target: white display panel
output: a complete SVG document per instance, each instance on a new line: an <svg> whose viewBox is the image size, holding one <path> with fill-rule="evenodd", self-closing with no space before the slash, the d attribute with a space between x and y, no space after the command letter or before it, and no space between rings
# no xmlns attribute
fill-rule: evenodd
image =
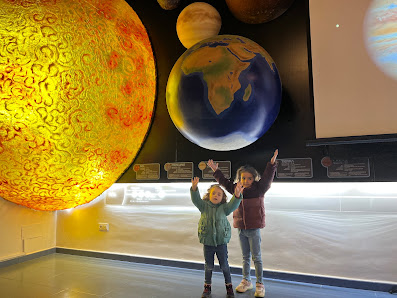
<svg viewBox="0 0 397 298"><path fill-rule="evenodd" d="M309 2L314 104L316 133L316 138L326 138L386 134L397 134L397 20L397 6L390 0L310 0Z"/></svg>
<svg viewBox="0 0 397 298"><path fill-rule="evenodd" d="M363 183L282 183L274 182L265 197L266 219L266 227L261 229L263 266L265 270L334 277L357 280L378 281L395 284L397 280L396 270L397 266L396 226L397 218L397 183L379 183L375 182ZM155 183L115 184L96 200L76 208L57 212L57 247L81 250L95 251L191 262L203 264L203 248L198 239L197 232L200 213L191 201L189 189L192 183ZM241 267L241 253L237 228L232 228L232 236L228 246L230 266ZM199 183L200 194L204 195L211 183ZM109 223L109 231L105 232L99 230L98 223ZM227 217L232 224L232 214Z"/></svg>

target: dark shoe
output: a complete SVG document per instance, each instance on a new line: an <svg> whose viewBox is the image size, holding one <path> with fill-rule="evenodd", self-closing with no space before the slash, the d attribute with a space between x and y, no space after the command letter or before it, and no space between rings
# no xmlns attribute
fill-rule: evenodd
<svg viewBox="0 0 397 298"><path fill-rule="evenodd" d="M232 298L236 297L234 295L233 287L232 284L226 284L227 298Z"/></svg>
<svg viewBox="0 0 397 298"><path fill-rule="evenodd" d="M201 298L206 298L211 297L211 285L209 284L204 284L204 290L202 294Z"/></svg>

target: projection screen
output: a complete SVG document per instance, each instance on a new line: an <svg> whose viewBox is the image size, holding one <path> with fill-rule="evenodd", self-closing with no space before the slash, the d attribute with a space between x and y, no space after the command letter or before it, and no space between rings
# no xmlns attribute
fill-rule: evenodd
<svg viewBox="0 0 397 298"><path fill-rule="evenodd" d="M316 138L326 138L356 136L388 134L397 134L397 4L389 0L310 0L310 25L312 60L313 88L316 134Z"/></svg>

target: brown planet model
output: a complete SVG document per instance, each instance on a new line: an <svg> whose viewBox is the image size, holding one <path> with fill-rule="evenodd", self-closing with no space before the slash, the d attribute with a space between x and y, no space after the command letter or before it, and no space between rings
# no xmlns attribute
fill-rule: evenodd
<svg viewBox="0 0 397 298"><path fill-rule="evenodd" d="M218 35L221 27L221 17L217 10L209 4L202 2L196 2L189 5L182 10L178 17L176 27L178 38L185 48L189 48L198 42L211 37Z"/></svg>
<svg viewBox="0 0 397 298"><path fill-rule="evenodd" d="M227 5L234 16L239 20L245 23L252 24L258 24L268 22L280 16L290 7L294 0L226 0Z"/></svg>
<svg viewBox="0 0 397 298"><path fill-rule="evenodd" d="M179 6L180 0L157 0L157 1L161 7L162 8L165 10L170 10L174 9Z"/></svg>

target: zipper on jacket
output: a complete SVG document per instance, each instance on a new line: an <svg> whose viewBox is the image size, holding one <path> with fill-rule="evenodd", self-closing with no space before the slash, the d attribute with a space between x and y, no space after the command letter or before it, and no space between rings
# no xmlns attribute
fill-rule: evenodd
<svg viewBox="0 0 397 298"><path fill-rule="evenodd" d="M244 202L244 198L241 202L243 211L242 217L244 226L244 229L246 229L245 215Z"/></svg>

